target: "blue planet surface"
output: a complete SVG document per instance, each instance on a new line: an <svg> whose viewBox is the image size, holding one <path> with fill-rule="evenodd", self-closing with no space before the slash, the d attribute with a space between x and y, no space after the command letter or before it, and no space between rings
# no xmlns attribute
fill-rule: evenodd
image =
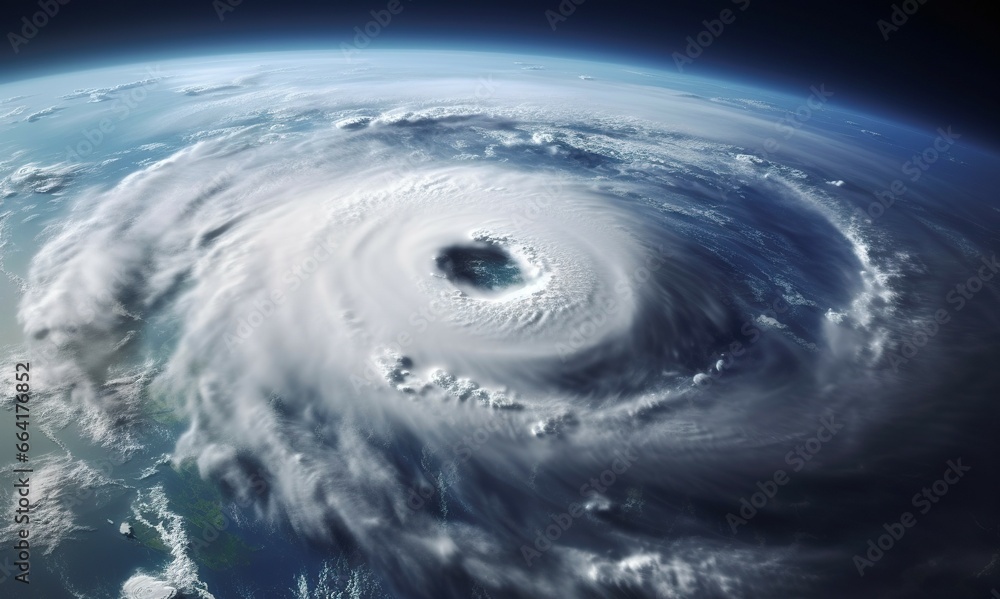
<svg viewBox="0 0 1000 599"><path fill-rule="evenodd" d="M995 532L954 515L962 485L977 475L975 423L995 413L983 391L996 384L1000 159L945 123L925 131L842 106L823 82L795 93L589 60L471 52L302 50L179 58L50 75L0 85L0 284L4 438L17 432L16 364L30 364L30 452L0 454L7 470L30 467L30 522L17 522L17 489L6 484L0 535L9 547L28 529L31 584L23 585L13 551L0 556L0 597L372 598L916 596L913 589L971 597L984 591L996 551ZM923 509L918 492L936 480L906 475L911 463L939 469L956 491ZM888 531L904 530L884 556L875 559L867 543ZM962 542L928 542L939 531L964 529ZM916 526L892 527L908 509Z"/></svg>

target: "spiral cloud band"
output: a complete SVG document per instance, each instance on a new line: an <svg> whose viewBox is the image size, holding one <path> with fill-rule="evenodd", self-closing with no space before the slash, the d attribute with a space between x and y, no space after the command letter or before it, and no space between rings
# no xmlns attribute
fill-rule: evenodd
<svg viewBox="0 0 1000 599"><path fill-rule="evenodd" d="M201 476L255 508L257 517L325 547L336 547L366 564L399 596L456 596L474 587L504 596L602 596L612 588L661 597L780 594L804 583L795 568L813 555L778 542L762 548L732 542L723 512L713 519L676 507L731 482L733 473L763 463L832 416L846 428L821 451L830 459L869 430L858 401L893 383L882 376L897 322L898 283L910 266L905 250L886 246L880 227L854 210L887 159L822 129L842 119L818 107L809 110L813 125L775 133L784 108L706 83L680 91L678 81L646 72L580 72L580 64L553 60L542 65L438 55L450 75L424 73L413 57L373 52L348 63L335 54L218 59L192 71L166 63L145 107L141 138L167 140L123 176L80 190L35 257L18 316L28 337L56 348L47 384L107 418L91 434L140 426L145 401L167 402L183 420L173 459L195 459ZM143 393L120 393L104 384L120 370L140 371ZM113 167L95 162L80 166L92 173ZM489 94L476 82L489 75Z"/></svg>

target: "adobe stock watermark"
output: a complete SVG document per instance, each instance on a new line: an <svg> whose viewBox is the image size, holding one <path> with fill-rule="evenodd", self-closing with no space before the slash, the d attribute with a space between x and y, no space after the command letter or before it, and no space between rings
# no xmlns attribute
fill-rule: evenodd
<svg viewBox="0 0 1000 599"><path fill-rule="evenodd" d="M562 0L555 11L551 9L545 11L544 15L552 31L556 31L558 23L565 22L570 15L574 14L576 7L583 4L586 0Z"/></svg>
<svg viewBox="0 0 1000 599"><path fill-rule="evenodd" d="M396 185L405 178L433 161L431 157L419 151L415 150L407 153L402 157L393 161L390 168L380 171L379 181L389 185Z"/></svg>
<svg viewBox="0 0 1000 599"><path fill-rule="evenodd" d="M216 520L209 520L200 532L199 536L190 541L191 546L196 549L203 550L220 537L222 533L229 528L231 521L221 509ZM258 472L254 472L250 477L250 484L253 495L247 494L232 501L239 509L245 509L254 503L256 497L264 495L269 487L265 478Z"/></svg>
<svg viewBox="0 0 1000 599"><path fill-rule="evenodd" d="M884 19L877 20L876 24L885 41L889 41L889 34L897 31L908 22L910 16L914 15L922 5L926 4L927 0L904 0L901 5L891 4L892 11L888 21Z"/></svg>
<svg viewBox="0 0 1000 599"><path fill-rule="evenodd" d="M369 11L372 18L362 26L354 26L355 35L350 45L345 42L340 43L341 51L348 62L353 62L355 55L360 54L362 50L368 47L375 38L379 36L383 29L391 23L393 17L398 15L405 9L400 0L389 0L384 9Z"/></svg>
<svg viewBox="0 0 1000 599"><path fill-rule="evenodd" d="M533 560L540 558L542 554L550 550L561 535L572 527L575 519L582 517L587 511L585 503L572 502L568 505L565 512L550 515L553 524L547 526L544 531L537 529L532 545L522 544L520 548L520 553L527 566L531 568ZM619 476L627 472L639 456L634 450L630 442L622 449L614 451L612 463L596 477L592 478L581 486L579 490L580 497L596 499L618 480Z"/></svg>
<svg viewBox="0 0 1000 599"><path fill-rule="evenodd" d="M908 177L911 182L917 182L927 170L943 156L950 151L956 140L963 136L953 132L951 126L937 129L938 135L932 143L903 163L900 168L901 172ZM890 183L887 190L875 191L874 195L878 201L871 203L865 211L860 208L856 208L856 212L871 223L882 216L893 204L907 192L907 187L901 179L896 179Z"/></svg>
<svg viewBox="0 0 1000 599"><path fill-rule="evenodd" d="M877 537L877 540L869 539L867 545L868 549L864 556L854 555L852 560L860 576L864 576L866 568L871 568L890 550L902 539L908 529L913 527L916 523L916 518L913 513L908 511L902 513L894 522L883 524L884 533ZM961 463L961 458L946 461L947 468L941 479L936 480L929 488L925 487L919 492L913 495L911 502L914 508L920 509L920 515L926 515L935 504L972 468Z"/></svg>
<svg viewBox="0 0 1000 599"><path fill-rule="evenodd" d="M834 92L826 90L825 84L821 83L818 87L814 85L810 87L811 93L801 105L793 112L787 112L785 117L775 122L774 126L777 133L786 140L790 140L801 127L813 117L814 113L823 109L830 97L834 96ZM763 158L767 159L772 154L777 152L780 148L780 143L773 137L768 137L763 144Z"/></svg>
<svg viewBox="0 0 1000 599"><path fill-rule="evenodd" d="M741 325L740 332L747 342L746 347L741 340L733 338L728 346L729 352L727 353L705 372L700 372L694 376L692 380L696 392L706 390L728 370L732 368L738 359L745 355L747 347L754 345L760 338L762 334L761 329L755 326L753 318L748 316ZM772 301L769 308L762 313L760 317L777 321L777 316L789 310L789 304L780 296Z"/></svg>
<svg viewBox="0 0 1000 599"><path fill-rule="evenodd" d="M85 485L80 487L74 492L67 494L68 488L57 489L54 494L47 491L35 501L30 503L30 510L35 510L40 503L56 501L67 511L85 504L97 495L96 486ZM16 551L18 559L11 563L9 555L0 566L0 585L12 579L30 584L30 579L26 577L30 567L30 556L26 559L20 555L20 551ZM117 461L105 458L87 466L110 481L114 468L123 464L126 460L122 458ZM17 544L13 546L15 550L29 551L28 538L21 535ZM23 525L30 526L30 521L27 517L34 518L33 512L23 516Z"/></svg>
<svg viewBox="0 0 1000 599"><path fill-rule="evenodd" d="M493 418L487 423L479 426L452 446L453 462L456 466L466 463L478 450L489 442L495 434L505 429L504 421L499 418ZM409 488L406 503L411 510L417 511L423 508L425 504L442 490L442 485L436 483L435 475L425 469L428 479L435 481L430 484L418 484Z"/></svg>
<svg viewBox="0 0 1000 599"><path fill-rule="evenodd" d="M234 11L236 7L240 5L243 0L213 0L212 5L218 17L220 22L224 22L226 14Z"/></svg>
<svg viewBox="0 0 1000 599"><path fill-rule="evenodd" d="M39 0L37 4L41 9L30 16L22 16L20 34L12 31L8 33L8 40L15 55L20 53L19 46L25 45L31 40L35 38L39 32L43 28L60 12L61 6L67 5L71 0Z"/></svg>
<svg viewBox="0 0 1000 599"><path fill-rule="evenodd" d="M737 534L739 526L745 525L777 495L779 488L791 482L788 473L783 469L777 469L770 478L756 483L757 491L751 494L749 499L743 496L740 500L740 508L737 515L731 512L726 514L726 520L730 527L733 535ZM785 463L791 466L793 472L798 472L843 428L844 424L835 422L835 414L820 418L821 425L815 435L788 452L785 456Z"/></svg>
<svg viewBox="0 0 1000 599"><path fill-rule="evenodd" d="M68 510L83 505L90 499L96 496L95 490L90 487L84 487L69 495L60 496L60 501ZM120 458L117 460L103 459L90 466L106 478L110 479L113 471L115 467L120 466L126 462L125 458Z"/></svg>
<svg viewBox="0 0 1000 599"><path fill-rule="evenodd" d="M286 293L293 293L318 271L321 265L332 257L339 243L335 236L323 240L319 240L313 247L309 255L287 271L282 278L283 285L274 287L265 292L260 292L253 302L253 309L245 316L239 319L234 332L225 334L224 341L228 350L232 352L252 336L253 332L267 321L288 299Z"/></svg>
<svg viewBox="0 0 1000 599"><path fill-rule="evenodd" d="M695 35L686 37L687 44L684 53L676 51L672 53L672 57L679 72L683 73L685 65L693 64L694 60L702 55L705 49L721 36L726 26L734 23L737 15L733 10L727 8L721 10L717 19L701 21L704 29ZM740 12L745 11L750 5L750 0L731 0L732 3L737 5Z"/></svg>
<svg viewBox="0 0 1000 599"><path fill-rule="evenodd" d="M407 329L398 333L393 339L378 346L371 356L365 360L362 376L352 374L350 379L355 392L359 392L363 388L385 383L386 377L384 373L385 365L377 360L374 356L405 356L407 348L411 346L416 340L414 334ZM407 321L417 333L423 333L427 331L430 325L444 318L449 311L450 302L454 299L450 291L440 290L438 295L430 300L427 305L411 313Z"/></svg>
<svg viewBox="0 0 1000 599"><path fill-rule="evenodd" d="M511 214L509 221L505 222L504 226L510 227L516 230L538 219L547 208L551 207L553 202L562 194L563 186L558 180L546 181L542 184L543 194L533 194L517 204L524 209Z"/></svg>
<svg viewBox="0 0 1000 599"><path fill-rule="evenodd" d="M628 301L635 294L635 287L644 284L658 271L666 264L666 259L672 255L665 253L662 243L656 249L656 253L646 257L644 264L633 270L630 277L621 279L614 285L615 295L602 304L598 304L592 314L574 328L567 339L556 343L555 350L563 363L568 362L575 352L583 347L600 332L602 326L622 308L622 303Z"/></svg>
<svg viewBox="0 0 1000 599"><path fill-rule="evenodd" d="M116 130L116 125L129 118L135 108L147 98L150 91L156 89L163 77L158 64L157 66L147 68L148 77L138 85L131 85L121 90L120 94L112 104L111 108L114 112L114 118L106 117L100 120L95 127L81 129L82 139L75 144L66 144L67 161L78 161L88 156L104 142L110 134Z"/></svg>
<svg viewBox="0 0 1000 599"><path fill-rule="evenodd" d="M493 96L496 90L496 85L493 79L492 72L484 76L480 76L475 91L475 98L482 100L487 99Z"/></svg>
<svg viewBox="0 0 1000 599"><path fill-rule="evenodd" d="M935 311L933 319L926 321L907 337L903 338L897 348L889 356L889 361L894 371L898 373L900 367L916 357L922 348L939 333L941 327L951 321L952 317L951 313L947 307L942 307ZM986 282L990 281L1000 270L1000 263L997 259L997 254L993 253L989 258L981 257L982 265L977 269L975 274L962 282L955 284L945 297L946 303L955 305L954 312L959 313L984 287Z"/></svg>

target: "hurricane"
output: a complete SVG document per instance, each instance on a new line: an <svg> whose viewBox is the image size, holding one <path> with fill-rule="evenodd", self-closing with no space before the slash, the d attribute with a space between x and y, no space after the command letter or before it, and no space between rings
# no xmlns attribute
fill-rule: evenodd
<svg viewBox="0 0 1000 599"><path fill-rule="evenodd" d="M798 596L826 580L829 559L851 568L849 549L798 536L787 521L763 543L752 530L771 508L741 503L780 467L800 486L783 499L836 477L865 476L850 460L901 418L931 421L915 397L941 380L940 373L981 356L975 343L952 341L940 310L960 321L947 290L995 263L988 226L969 231L964 216L937 218L942 194L974 206L943 174L992 156L957 157L955 134L922 132L941 159L904 198L887 206L871 193L899 176L898 152L919 135L902 127L865 125L862 117L828 104L837 92L818 84L795 98L609 65L561 60L367 52L360 58L320 52L216 58L197 65L164 62L143 79L141 132L115 132L137 149L100 159L17 161L4 183L10 198L27 190L51 194L60 208L40 232L16 314L24 335L46 358L37 386L91 444L131 457L163 453L144 439L153 406L173 416L157 426L172 465L187 464L257 525L284 532L365 572L364 597L641 597ZM191 540L167 519L162 532L177 531L172 567L140 569L123 586L128 597L171 585L192 596L212 596L184 555ZM979 331L997 331L996 286L980 281L981 298L965 297ZM129 93L110 84L66 93L67 112ZM803 521L844 507L799 497Z"/></svg>

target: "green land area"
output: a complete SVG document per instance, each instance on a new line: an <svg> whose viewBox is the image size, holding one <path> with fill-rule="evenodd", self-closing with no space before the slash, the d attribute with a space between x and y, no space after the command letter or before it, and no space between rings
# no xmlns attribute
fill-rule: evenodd
<svg viewBox="0 0 1000 599"><path fill-rule="evenodd" d="M235 524L223 514L224 499L219 491L211 484L201 479L193 462L186 462L178 469L166 466L160 470L170 499L171 508L184 518L184 523L190 542L192 558L199 564L214 570L223 570L249 563L251 553L260 549L251 546L234 533ZM134 538L143 545L155 551L169 553L170 549L165 543L156 529L140 522L131 522ZM144 514L149 521L155 522L156 514Z"/></svg>

